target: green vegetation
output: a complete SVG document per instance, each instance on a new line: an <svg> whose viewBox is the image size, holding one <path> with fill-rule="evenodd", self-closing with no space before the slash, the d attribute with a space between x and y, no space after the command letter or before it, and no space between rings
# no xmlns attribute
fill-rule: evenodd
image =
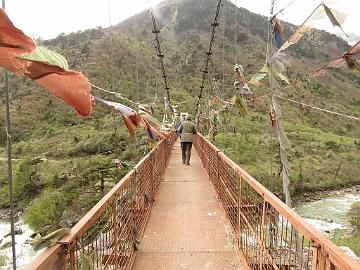
<svg viewBox="0 0 360 270"><path fill-rule="evenodd" d="M355 231L359 232L360 234L360 202L357 202L353 204L349 212L350 220L351 225L354 227Z"/></svg>
<svg viewBox="0 0 360 270"><path fill-rule="evenodd" d="M350 237L348 236L344 238L337 240L335 240L335 243L339 246L346 246L350 248L357 256L360 256L360 234L358 234Z"/></svg>
<svg viewBox="0 0 360 270"><path fill-rule="evenodd" d="M7 262L7 258L5 254L4 253L0 251L0 267L3 266L5 266Z"/></svg>
<svg viewBox="0 0 360 270"><path fill-rule="evenodd" d="M342 231L338 232L335 236L335 244L343 246L347 246L352 249L357 256L360 256L360 202L355 202L352 206L349 212L349 214L350 222L353 228L353 233L349 235L347 232Z"/></svg>
<svg viewBox="0 0 360 270"><path fill-rule="evenodd" d="M320 190L337 189L354 185L359 183L359 179L353 176L360 174L360 169L357 165L360 161L360 157L358 154L358 147L351 136L338 135L313 127L298 123L294 124L285 118L283 124L289 139L292 144L292 148L288 152L289 159L292 169L291 185L290 187L292 195L300 199L303 194ZM281 169L278 138L276 134L273 135L273 143L271 143L271 135L272 129L266 117L258 113L252 113L248 118L232 118L227 125L227 131L224 126L216 138L215 144L232 159L246 170L269 189L274 191L279 197L283 196L282 188ZM271 157L273 157L273 175L271 181ZM233 127L231 132L229 132L229 124ZM224 119L230 116L223 115ZM272 188L272 182L274 182L274 188Z"/></svg>

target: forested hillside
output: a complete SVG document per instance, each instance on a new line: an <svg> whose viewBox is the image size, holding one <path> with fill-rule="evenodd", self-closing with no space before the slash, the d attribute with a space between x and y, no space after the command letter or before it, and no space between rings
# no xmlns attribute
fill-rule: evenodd
<svg viewBox="0 0 360 270"><path fill-rule="evenodd" d="M127 169L115 170L114 160L118 159L134 165L148 149L143 134L139 133L135 141L130 140L120 116L98 103L90 119L82 119L67 106L27 79L12 76L10 81L13 149L15 161L15 171L14 180L16 204L19 210L24 210L26 220L36 229L49 225L71 226L102 197L104 193L126 173ZM142 103L150 103L156 98L155 114L158 119L162 119L164 91L155 46L150 15L145 11L110 28L100 28L59 36L54 39L40 42L65 56L71 69L82 71L93 84L118 92L130 99ZM330 189L360 184L360 137L360 125L356 121L307 109L301 118L298 107L284 101L279 101L283 111L283 125L293 146L288 154L293 171L291 179L291 193L299 197L309 191ZM168 0L158 5L154 11L158 26L161 30L160 39L173 102L179 105L179 111L194 113L195 103L200 90L201 77L217 1L213 0ZM268 114L270 99L256 99L260 95L269 91L268 87L252 88L256 103L248 101L249 116L241 118L235 108L221 113L218 135L215 144L233 159L268 187L272 188L270 173L271 161L273 155L274 192L282 198L279 150L276 136L271 140L271 124ZM229 98L235 94L233 70L234 64L242 64L247 80L264 65L267 35L267 18L255 14L226 2L221 15L205 90L204 105L213 94L213 80L217 81L225 98ZM298 90L290 88L282 94L290 98L301 98L305 103L359 117L360 113L360 76L344 67L328 72L323 77L302 83ZM285 73L291 81L297 79L303 74L336 58L349 48L345 41L323 31L313 30L286 52L290 64ZM5 210L8 206L5 159L5 136L3 131L0 137L0 205ZM131 105L111 95L94 90L93 95ZM285 23L285 32L287 36L297 27ZM101 191L100 178L105 178L105 189ZM4 130L4 121L0 121L0 129ZM207 136L206 126L202 125L203 131ZM237 19L235 32L235 9ZM4 120L4 109L0 117Z"/></svg>

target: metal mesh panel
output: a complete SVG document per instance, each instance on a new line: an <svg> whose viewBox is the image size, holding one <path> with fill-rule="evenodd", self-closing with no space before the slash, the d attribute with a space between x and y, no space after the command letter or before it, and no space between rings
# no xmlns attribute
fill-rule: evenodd
<svg viewBox="0 0 360 270"><path fill-rule="evenodd" d="M239 212L239 180L238 176L235 172L232 167L223 160L219 159L218 163L219 175L218 187L217 188L220 202L221 202L225 210L227 216L233 228L234 232L238 232L239 220L238 214ZM238 233L234 233L237 239L239 237Z"/></svg>
<svg viewBox="0 0 360 270"><path fill-rule="evenodd" d="M35 267L29 266L28 269L89 269L93 270L102 269L130 269L134 259L136 251L140 243L140 239L145 227L151 211L152 204L159 190L171 152L172 146L176 138L175 133L168 142L164 140L135 166L91 211L72 229L71 233L60 241L61 253L53 253L48 255L40 256L39 262L34 262Z"/></svg>
<svg viewBox="0 0 360 270"><path fill-rule="evenodd" d="M118 269L126 269L129 265L133 257L135 249L137 236L136 225L137 221L133 210L136 203L132 202L136 195L136 191L133 184L135 177L135 172L127 176L129 180L116 195L114 201L105 210L102 214L81 236L76 239L76 242L71 245L69 253L66 260L66 269L109 269L115 265L119 267Z"/></svg>
<svg viewBox="0 0 360 270"><path fill-rule="evenodd" d="M194 144L205 169L229 220L240 251L251 269L281 270L286 269L300 270L307 269L317 270L360 269L359 264L342 252L333 244L309 225L300 217L237 165L199 134L194 139ZM138 244L151 210L151 206L159 191L160 185L164 177L166 167L169 161L172 145L176 138L174 134L169 141L163 141L150 153L126 176L73 228L70 235L61 240L61 245L57 245L39 257L34 263L25 269L89 269L93 270L102 269L129 269L133 262Z"/></svg>
<svg viewBox="0 0 360 270"><path fill-rule="evenodd" d="M343 253L333 244L309 225L300 217L254 179L200 135L196 135L194 142L196 148L220 201L231 224L235 236L238 241L238 246L251 269L262 269L271 270L294 269L330 270L339 269L360 269L360 265Z"/></svg>

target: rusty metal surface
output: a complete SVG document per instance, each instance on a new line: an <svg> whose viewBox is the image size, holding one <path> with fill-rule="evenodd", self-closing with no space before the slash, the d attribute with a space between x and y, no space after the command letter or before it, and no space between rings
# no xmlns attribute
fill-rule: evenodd
<svg viewBox="0 0 360 270"><path fill-rule="evenodd" d="M71 270L90 269L129 269L134 259L137 246L151 211L153 202L157 195L168 163L173 143L176 138L174 133L170 141L162 141L148 154L109 192L71 229L70 234L61 239L58 245L46 251L24 269L32 270L51 269Z"/></svg>
<svg viewBox="0 0 360 270"><path fill-rule="evenodd" d="M281 270L285 269L314 270L351 270L360 269L360 265L343 252L257 181L199 134L195 136L194 142L198 155L193 150L191 167L180 164L181 158L179 145L175 146L169 166L168 163L175 136L169 142L163 141L141 161L73 227L70 234L62 239L58 244L47 250L24 269L35 270L50 269L55 270L93 269L136 269L252 269ZM240 261L248 263L241 266ZM136 252L140 242L140 251Z"/></svg>
<svg viewBox="0 0 360 270"><path fill-rule="evenodd" d="M212 190L206 174L195 151L192 152L191 166L182 165L179 143L174 148L166 174L160 190L158 199L154 206L140 245L140 249L137 253L133 269L164 269L168 270L177 269L242 269L239 257L237 253L230 225L227 221L223 212Z"/></svg>
<svg viewBox="0 0 360 270"><path fill-rule="evenodd" d="M273 194L242 169L202 136L199 134L195 136L194 143L205 168L230 222L239 249L246 259L251 269L267 269L272 270L283 269L336 270L334 269L351 270L360 269L360 265L343 252L323 235L317 231Z"/></svg>

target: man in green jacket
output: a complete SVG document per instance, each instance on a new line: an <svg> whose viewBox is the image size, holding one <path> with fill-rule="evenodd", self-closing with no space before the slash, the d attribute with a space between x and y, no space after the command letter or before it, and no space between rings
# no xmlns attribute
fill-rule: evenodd
<svg viewBox="0 0 360 270"><path fill-rule="evenodd" d="M181 139L182 159L182 163L188 165L190 165L191 150L192 146L193 139L193 135L197 133L196 127L194 123L191 122L191 117L192 116L188 115L185 121L181 123L180 127L179 128L179 132L181 135Z"/></svg>

